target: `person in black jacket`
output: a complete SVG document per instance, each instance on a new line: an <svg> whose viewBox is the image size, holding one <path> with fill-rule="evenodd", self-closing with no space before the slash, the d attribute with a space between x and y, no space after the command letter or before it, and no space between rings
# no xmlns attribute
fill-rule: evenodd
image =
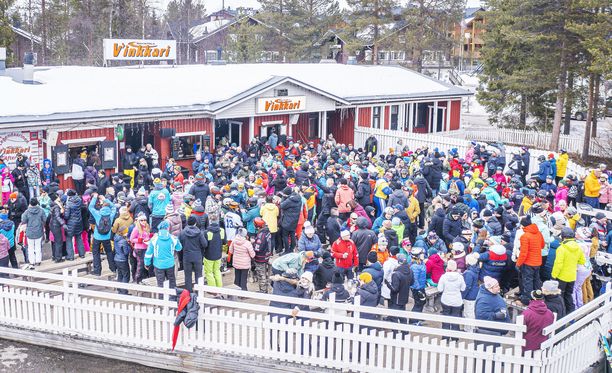
<svg viewBox="0 0 612 373"><path fill-rule="evenodd" d="M418 228L423 229L425 225L425 211L426 213L425 205L425 201L432 196L432 189L426 179L422 176L420 171L416 171L414 174L415 178L414 183L417 187L417 192L415 196L419 203L420 209Z"/></svg>
<svg viewBox="0 0 612 373"><path fill-rule="evenodd" d="M206 231L206 235L207 245L204 254L204 272L207 281L207 285L211 286L222 287L221 267L222 251L223 245L227 244L227 240L224 229L219 226L219 222L216 220L211 220L207 230Z"/></svg>
<svg viewBox="0 0 612 373"><path fill-rule="evenodd" d="M455 207L454 207L450 209L450 211L445 217L443 223L443 227L442 231L444 236L441 236L447 245L451 244L457 236L460 236L463 229L460 211Z"/></svg>
<svg viewBox="0 0 612 373"><path fill-rule="evenodd" d="M413 284L414 280L412 272L408 265L406 256L403 254L397 254L398 267L392 272L391 281L385 280L383 281L390 290L390 297L388 307L390 309L405 311L409 300L410 286ZM394 322L407 323L407 319L403 317L389 317L388 321Z"/></svg>
<svg viewBox="0 0 612 373"><path fill-rule="evenodd" d="M320 290L325 288L331 281L334 273L337 269L335 262L329 251L324 251L321 257L322 261L316 270L313 274L313 283L316 290Z"/></svg>
<svg viewBox="0 0 612 373"><path fill-rule="evenodd" d="M146 196L146 192L144 187L141 187L138 191L135 199L131 203L130 208L130 212L133 216L137 216L141 213L145 215L148 221L151 211L148 205L148 199Z"/></svg>
<svg viewBox="0 0 612 373"><path fill-rule="evenodd" d="M54 193L49 195L51 202L49 218L49 231L53 234L52 251L52 258L55 263L62 261L63 237L62 230L66 225L63 216L64 208L59 197Z"/></svg>
<svg viewBox="0 0 612 373"><path fill-rule="evenodd" d="M363 306L373 307L376 308L379 302L380 294L379 288L373 280L371 273L364 272L359 275L359 286L356 293L360 298L360 305ZM361 318L374 320L377 319L377 315L373 313L367 313L361 312L360 315Z"/></svg>
<svg viewBox="0 0 612 373"><path fill-rule="evenodd" d="M67 190L67 199L64 210L66 243L67 259L74 258L74 254L73 237L76 242L78 252L80 257L83 258L85 254L85 249L82 237L83 227L83 223L82 208L83 204L81 199L74 190Z"/></svg>
<svg viewBox="0 0 612 373"><path fill-rule="evenodd" d="M296 185L302 185L304 182L309 180L309 163L305 163L301 165L300 169L296 172L295 177L295 181Z"/></svg>
<svg viewBox="0 0 612 373"><path fill-rule="evenodd" d="M280 223L282 230L281 235L285 254L293 252L297 243L296 233L297 226L302 208L302 199L299 194L289 188L285 188L282 193L288 197L280 204L281 216Z"/></svg>
<svg viewBox="0 0 612 373"><path fill-rule="evenodd" d="M560 294L561 294L561 290L558 288L559 284L557 280L549 280L544 282L541 289L544 296L544 300L546 305L549 310L556 314L556 319L558 320L562 318L566 315L566 309L564 301Z"/></svg>
<svg viewBox="0 0 612 373"><path fill-rule="evenodd" d="M325 227L326 227L327 239L330 245L336 241L340 236L340 234L342 223L340 219L337 207L332 207L330 211L330 215L327 220Z"/></svg>
<svg viewBox="0 0 612 373"><path fill-rule="evenodd" d="M428 232L434 231L439 237L444 237L444 232L443 228L446 215L444 207L441 204L435 211L433 216L432 216L430 224L428 228Z"/></svg>
<svg viewBox="0 0 612 373"><path fill-rule="evenodd" d="M210 189L208 184L203 173L198 173L194 176L196 181L189 191L189 194L193 195L195 200L200 200L203 205L207 198L210 193Z"/></svg>
<svg viewBox="0 0 612 373"><path fill-rule="evenodd" d="M187 220L187 226L180 232L179 239L183 248L183 265L185 277L185 289L191 292L193 291L192 273L195 274L195 282L196 284L201 276L202 278L203 264L203 256L208 244L205 234L197 227L197 219L192 215Z"/></svg>
<svg viewBox="0 0 612 373"><path fill-rule="evenodd" d="M331 208L336 206L335 202L335 198L336 188L334 184L334 180L330 178L325 180L325 185L320 182L317 185L319 189L323 191L323 196L321 202L321 211L317 219L316 226L317 234L323 244L326 240L327 236L326 230L326 226L330 213ZM330 244L333 242L332 240Z"/></svg>
<svg viewBox="0 0 612 373"><path fill-rule="evenodd" d="M21 217L28 207L28 203L24 195L18 190L10 194L10 197L8 202L9 218L15 225L15 229L17 229L21 223Z"/></svg>
<svg viewBox="0 0 612 373"><path fill-rule="evenodd" d="M369 225L367 219L364 217L358 217L356 222L356 226L358 229L352 232L351 237L357 248L359 257L359 262L358 273L365 267L366 263L367 256L371 249L374 244L376 244L378 239L376 234L372 230L368 228Z"/></svg>
<svg viewBox="0 0 612 373"><path fill-rule="evenodd" d="M364 207L371 205L371 188L369 180L369 174L366 172L362 172L360 175L360 179L357 186L357 190L355 194L355 198L360 205Z"/></svg>

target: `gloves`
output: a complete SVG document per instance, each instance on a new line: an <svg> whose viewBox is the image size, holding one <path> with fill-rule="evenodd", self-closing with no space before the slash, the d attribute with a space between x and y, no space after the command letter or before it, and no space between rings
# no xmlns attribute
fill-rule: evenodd
<svg viewBox="0 0 612 373"><path fill-rule="evenodd" d="M502 320L506 318L507 314L506 310L501 309L495 313L495 319L498 320Z"/></svg>

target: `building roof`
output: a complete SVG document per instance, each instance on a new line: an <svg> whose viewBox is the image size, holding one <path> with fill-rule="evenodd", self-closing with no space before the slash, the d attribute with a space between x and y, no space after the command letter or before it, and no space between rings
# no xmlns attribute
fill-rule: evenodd
<svg viewBox="0 0 612 373"><path fill-rule="evenodd" d="M195 26L191 27L189 31L191 35L192 40L197 40L203 37L214 33L221 28L226 25L230 23L234 23L234 20L226 19L218 19L214 20L211 20Z"/></svg>
<svg viewBox="0 0 612 373"><path fill-rule="evenodd" d="M340 106L368 102L386 102L404 99L443 98L471 95L468 91L402 68L386 66L369 66L330 64L231 64L218 66L208 65L197 65L130 67L78 67L74 66L37 68L33 78L41 84L25 85L14 80L9 76L0 76L0 102L0 123L6 124L33 121L72 119L115 116L118 109L125 113L160 113L198 110L214 114L241 100L270 87L288 81L335 100ZM9 68L8 73L14 76L21 70Z"/></svg>
<svg viewBox="0 0 612 373"><path fill-rule="evenodd" d="M27 39L31 39L34 43L39 44L43 43L42 42L42 38L39 36L33 34L28 31L22 29L13 25L10 25L12 31L21 36Z"/></svg>
<svg viewBox="0 0 612 373"><path fill-rule="evenodd" d="M481 7L469 7L471 8L466 8L464 12L464 19L472 18L475 17L475 14L480 11L485 11L485 8Z"/></svg>

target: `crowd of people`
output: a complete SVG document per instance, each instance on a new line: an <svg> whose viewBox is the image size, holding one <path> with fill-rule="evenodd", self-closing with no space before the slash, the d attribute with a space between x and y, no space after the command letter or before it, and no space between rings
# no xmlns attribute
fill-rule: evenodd
<svg viewBox="0 0 612 373"><path fill-rule="evenodd" d="M568 153L539 157L536 173L529 173L531 156L527 148L507 156L505 146L473 143L462 156L456 149L407 148L400 142L384 154L378 154L376 138L370 137L362 148L337 143L331 135L317 143L284 142L274 133L267 139L254 139L245 150L233 144L218 147L214 153L206 147L198 148L190 170L185 170L170 157L161 167L159 154L149 145L134 153L128 145L121 159L121 173L112 174L101 168L96 152L84 153L72 162L73 188L61 188L50 161L45 159L40 169L19 154L12 170L0 161L3 206L0 212L0 266L19 268L15 249L22 247L26 265L33 269L42 262L43 242L50 241L53 261L60 262L93 253L93 274L101 275L104 253L108 269L116 274L117 281L138 283L153 275L161 287L166 280L175 288L177 271L184 271L185 288L190 291L202 275L209 286L223 286L222 273L233 267L235 285L246 291L251 277L258 291L291 297L329 299L332 293L337 303L358 300L365 306L386 305L389 309L406 310L412 298L412 312L423 312L428 287L437 287L443 315L507 322L511 319L504 295L516 297L513 305L524 310L529 339L527 349L537 349L542 339L541 329L552 322L552 311L561 317L595 298L611 273L609 264L594 261L598 253L612 253L612 227L603 210L612 208L612 174L603 164L582 178L567 173ZM580 215L578 205L596 208L594 216ZM389 321L419 324L419 320L397 317ZM272 303L278 307L295 308L289 301ZM375 310L362 317L377 319ZM444 328L457 329L455 324L443 324Z"/></svg>

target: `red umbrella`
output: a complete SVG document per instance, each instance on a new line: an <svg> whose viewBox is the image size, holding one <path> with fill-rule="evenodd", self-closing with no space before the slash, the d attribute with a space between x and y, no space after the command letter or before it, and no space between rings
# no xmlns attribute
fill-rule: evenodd
<svg viewBox="0 0 612 373"><path fill-rule="evenodd" d="M186 312L183 311L190 301L191 297L190 292L184 289L181 293L178 303L178 307L176 317L174 324L174 327L172 339L172 350L173 352L178 338L178 334L180 329L180 325L186 316Z"/></svg>

